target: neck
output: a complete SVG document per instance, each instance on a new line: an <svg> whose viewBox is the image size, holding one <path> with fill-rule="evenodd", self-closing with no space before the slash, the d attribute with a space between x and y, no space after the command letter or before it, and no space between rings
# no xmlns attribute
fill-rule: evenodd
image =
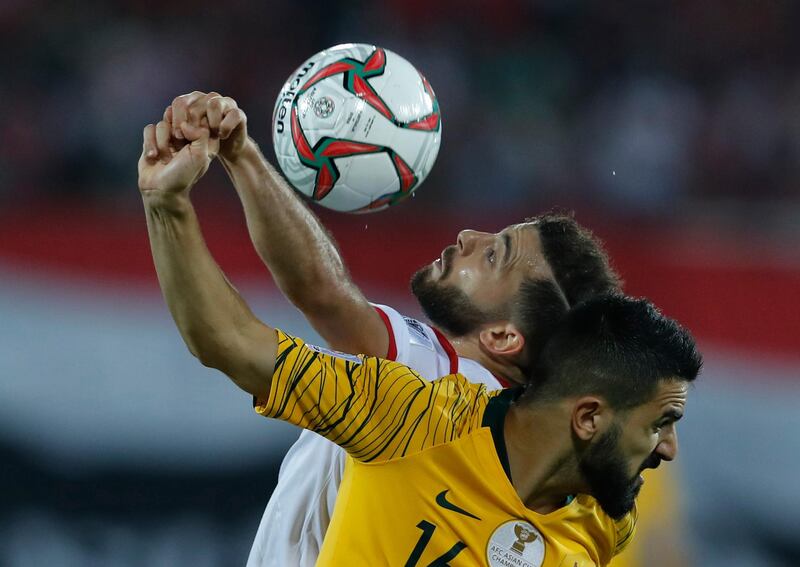
<svg viewBox="0 0 800 567"><path fill-rule="evenodd" d="M473 360L479 363L493 374L502 378L513 385L524 385L526 381L525 373L517 365L519 361L510 357L495 356L482 345L478 336L468 335L457 337L444 333L446 337L450 342L459 356Z"/></svg>
<svg viewBox="0 0 800 567"><path fill-rule="evenodd" d="M549 513L563 506L569 497L586 490L578 469L569 432L564 432L563 408L540 405L535 410L514 403L505 418L504 435L514 488L523 502L530 509L543 514Z"/></svg>

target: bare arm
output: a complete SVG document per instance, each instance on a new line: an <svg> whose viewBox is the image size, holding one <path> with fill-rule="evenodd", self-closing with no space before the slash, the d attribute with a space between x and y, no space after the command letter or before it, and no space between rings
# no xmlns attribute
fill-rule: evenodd
<svg viewBox="0 0 800 567"><path fill-rule="evenodd" d="M206 131L195 141L178 149L168 144L169 135L166 123L162 122L156 127L149 125L145 130L145 149L139 161L139 185L144 204L152 253L161 288L171 313L189 350L205 364L223 371L241 388L253 395L263 397L269 392L277 346L275 331L258 320L225 277L206 247L194 209L189 199L189 190L208 167L214 150ZM156 146L156 137L160 140L154 153L148 146L148 139Z"/></svg>
<svg viewBox="0 0 800 567"><path fill-rule="evenodd" d="M310 323L334 349L385 357L389 343L388 333L381 319L351 279L335 243L317 218L276 170L264 158L255 142L247 136L245 115L232 99L214 94L193 93L177 99L172 104L173 123L186 119L198 121L206 116L212 132L218 132L221 139L220 158L243 204L250 236L261 258L271 272L276 283L289 300L302 311Z"/></svg>

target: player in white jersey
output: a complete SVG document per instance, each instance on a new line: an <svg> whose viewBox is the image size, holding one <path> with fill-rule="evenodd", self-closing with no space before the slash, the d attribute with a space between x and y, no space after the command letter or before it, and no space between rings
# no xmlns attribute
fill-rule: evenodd
<svg viewBox="0 0 800 567"><path fill-rule="evenodd" d="M205 123L220 141L219 154L243 204L252 241L282 292L300 309L317 332L336 350L397 359L420 371L429 380L451 373L453 363L470 379L500 387L496 378L513 384L522 382L565 302L572 304L620 286L599 241L569 216L545 214L493 234L466 230L435 261L421 269L412 280L412 291L435 328L402 316L392 309L372 307L349 276L335 244L320 223L262 155L246 130L246 117L233 100L213 93L196 92L176 98L159 124L146 132L145 153L152 158L169 151L170 140L182 140L182 128ZM278 484L264 516L247 566L314 566L333 507L341 475L342 453L333 445L306 432L284 459Z"/></svg>

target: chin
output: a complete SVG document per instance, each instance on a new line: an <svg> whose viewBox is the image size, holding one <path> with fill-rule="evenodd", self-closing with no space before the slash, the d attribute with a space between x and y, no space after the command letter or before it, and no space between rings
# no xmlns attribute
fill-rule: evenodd
<svg viewBox="0 0 800 567"><path fill-rule="evenodd" d="M635 505L636 494L632 494L624 499L610 503L598 502L605 513L613 519L618 521L632 511Z"/></svg>

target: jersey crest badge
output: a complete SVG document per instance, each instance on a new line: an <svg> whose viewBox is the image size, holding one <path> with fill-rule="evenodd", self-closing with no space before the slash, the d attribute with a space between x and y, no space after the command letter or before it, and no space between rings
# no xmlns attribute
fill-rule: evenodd
<svg viewBox="0 0 800 567"><path fill-rule="evenodd" d="M504 523L494 530L488 542L486 552L487 560L489 567L541 567L545 552L543 539L541 533L529 522L521 520L512 520Z"/></svg>

